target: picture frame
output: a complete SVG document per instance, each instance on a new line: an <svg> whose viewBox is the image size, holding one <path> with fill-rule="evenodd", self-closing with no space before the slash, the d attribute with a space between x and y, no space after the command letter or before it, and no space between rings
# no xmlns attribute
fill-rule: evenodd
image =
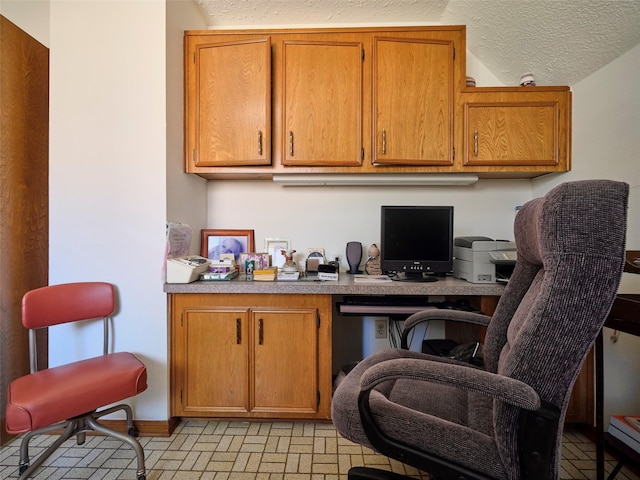
<svg viewBox="0 0 640 480"><path fill-rule="evenodd" d="M241 252L254 252L254 230L220 229L201 229L201 256L213 260L218 260L221 253L233 253L236 263L239 262Z"/></svg>
<svg viewBox="0 0 640 480"><path fill-rule="evenodd" d="M270 238L265 238L265 244L264 251L271 255L271 260L272 266L283 267L286 261L285 257L281 254L281 250L289 250L290 246L290 239Z"/></svg>
<svg viewBox="0 0 640 480"><path fill-rule="evenodd" d="M267 253L244 252L240 254L239 269L241 273L247 273L247 267L248 263L252 263L252 270L260 270L268 268L270 266L269 263L270 255Z"/></svg>

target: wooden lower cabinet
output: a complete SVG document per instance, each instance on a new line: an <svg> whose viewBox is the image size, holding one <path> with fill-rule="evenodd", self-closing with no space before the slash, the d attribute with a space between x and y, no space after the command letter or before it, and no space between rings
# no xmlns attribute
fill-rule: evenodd
<svg viewBox="0 0 640 480"><path fill-rule="evenodd" d="M594 352L592 348L585 360L581 371L574 385L567 410L565 423L593 425L594 419Z"/></svg>
<svg viewBox="0 0 640 480"><path fill-rule="evenodd" d="M171 416L264 418L329 419L331 398L331 295L173 294L171 298Z"/></svg>

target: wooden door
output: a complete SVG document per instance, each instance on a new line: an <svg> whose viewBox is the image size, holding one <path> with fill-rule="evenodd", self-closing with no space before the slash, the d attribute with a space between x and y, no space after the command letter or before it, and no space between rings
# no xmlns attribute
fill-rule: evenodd
<svg viewBox="0 0 640 480"><path fill-rule="evenodd" d="M359 166L362 160L362 107L363 97L362 56L363 48L361 42L323 42L284 40L282 59L283 68L283 119L282 140L283 164L289 166Z"/></svg>
<svg viewBox="0 0 640 480"><path fill-rule="evenodd" d="M253 341L252 412L313 413L318 412L318 341L317 310L312 308L300 309L283 309L273 310L254 309L252 317Z"/></svg>
<svg viewBox="0 0 640 480"><path fill-rule="evenodd" d="M28 333L21 323L21 299L26 291L48 285L48 190L49 100L49 50L4 17L0 15L0 98L2 102L0 120L0 228L0 364L0 446L12 438L4 429L8 384L16 378L29 373ZM46 329L39 332L39 365L46 367L48 355Z"/></svg>
<svg viewBox="0 0 640 480"><path fill-rule="evenodd" d="M420 165L451 165L453 161L454 59L454 40L375 37L373 41L373 130L374 137L373 164Z"/></svg>
<svg viewBox="0 0 640 480"><path fill-rule="evenodd" d="M557 165L559 150L558 126L559 118L559 104L553 101L507 102L494 103L477 103L465 105L465 164L470 166L481 165Z"/></svg>
<svg viewBox="0 0 640 480"><path fill-rule="evenodd" d="M176 379L179 397L174 415L210 415L215 413L234 414L246 414L249 410L249 389L248 368L250 342L249 327L249 310L245 308L186 308L180 321L181 325L175 332L180 336L176 339L180 347L176 355L177 367L180 373Z"/></svg>
<svg viewBox="0 0 640 480"><path fill-rule="evenodd" d="M271 165L271 43L269 37L255 38L240 40L222 38L213 41L208 37L188 37L185 51L187 93L185 111L186 167L261 165Z"/></svg>

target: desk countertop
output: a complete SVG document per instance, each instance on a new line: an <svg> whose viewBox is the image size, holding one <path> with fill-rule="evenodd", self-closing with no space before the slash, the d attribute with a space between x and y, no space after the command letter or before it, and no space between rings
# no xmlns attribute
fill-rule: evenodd
<svg viewBox="0 0 640 480"><path fill-rule="evenodd" d="M164 292L174 294L194 293L201 294L211 293L220 294L301 294L354 295L447 295L500 296L504 290L504 285L492 283L476 284L452 277L447 277L436 282L419 283L403 282L355 283L352 275L342 273L338 281L246 281L239 278L229 281L211 281L205 282L199 281L187 284L164 284Z"/></svg>

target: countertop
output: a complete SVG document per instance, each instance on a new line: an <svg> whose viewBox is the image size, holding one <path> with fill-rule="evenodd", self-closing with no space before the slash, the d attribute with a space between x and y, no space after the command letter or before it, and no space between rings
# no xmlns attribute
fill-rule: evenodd
<svg viewBox="0 0 640 480"><path fill-rule="evenodd" d="M504 290L504 285L495 283L474 284L460 279L449 276L440 279L436 282L401 282L395 281L387 282L365 283L355 282L352 275L342 273L338 281L303 280L293 281L249 281L239 277L230 281L198 281L187 284L164 284L164 292L171 294L195 293L200 294L213 293L220 294L316 294L339 295L463 295L486 296L501 296Z"/></svg>

